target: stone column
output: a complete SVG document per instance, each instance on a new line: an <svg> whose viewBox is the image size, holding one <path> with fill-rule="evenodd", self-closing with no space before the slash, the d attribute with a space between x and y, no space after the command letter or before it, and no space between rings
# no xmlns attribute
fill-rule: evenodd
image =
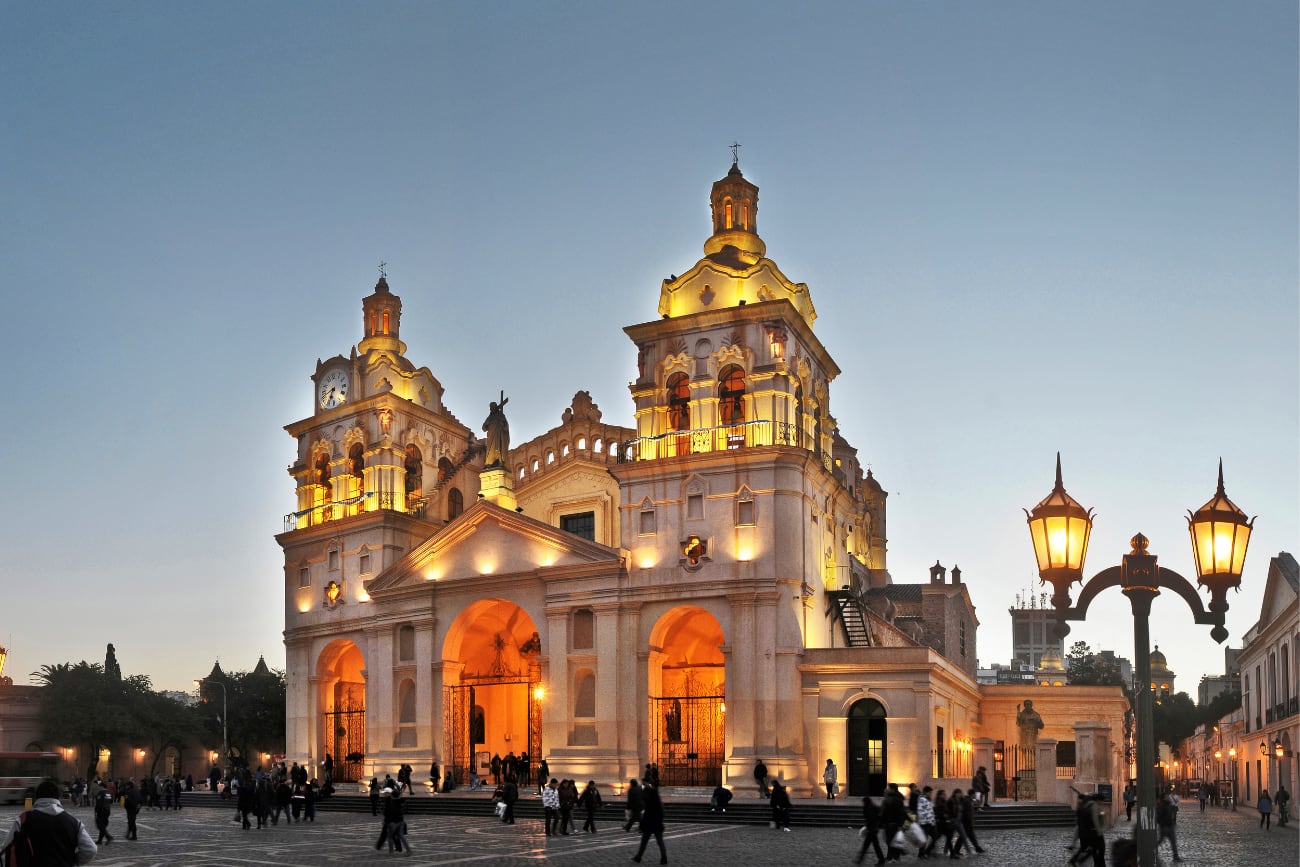
<svg viewBox="0 0 1300 867"><path fill-rule="evenodd" d="M1033 796L1025 799L1041 802L1055 803L1063 800L1057 792L1056 765L1056 752L1057 740L1050 738L1040 738L1036 746L1036 791Z"/></svg>

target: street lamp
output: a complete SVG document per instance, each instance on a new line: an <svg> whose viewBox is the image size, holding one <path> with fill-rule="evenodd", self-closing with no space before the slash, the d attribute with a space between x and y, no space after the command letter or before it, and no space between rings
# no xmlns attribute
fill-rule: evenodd
<svg viewBox="0 0 1300 867"><path fill-rule="evenodd" d="M206 679L195 679L194 682L201 688L209 682L222 688L223 696L223 710L221 718L222 720L223 742L222 752L223 764L223 777L228 777L229 770L227 736L227 691L224 683L217 680Z"/></svg>
<svg viewBox="0 0 1300 867"><path fill-rule="evenodd" d="M1026 514L1042 583L1052 583L1057 636L1063 638L1070 632L1068 620L1084 621L1091 601L1104 589L1116 585L1129 598L1134 618L1134 650L1138 681L1136 716L1137 772L1139 818L1136 834L1140 867L1153 867L1156 863L1156 830L1153 813L1155 798L1155 751L1151 690L1149 618L1152 603L1164 586L1186 601L1197 623L1212 625L1211 637L1221 644L1229 635L1224 625L1227 589L1240 586L1241 572L1253 523L1225 496L1221 460L1216 495L1188 519L1199 584L1208 588L1211 596L1208 611L1191 582L1177 573L1157 565L1157 556L1147 552L1148 539L1139 532L1131 539L1132 551L1123 556L1121 565L1102 570L1084 583L1083 572L1093 515L1066 492L1062 482L1060 457L1057 453L1055 486L1050 494ZM1082 583L1077 603L1071 606L1070 589L1075 582Z"/></svg>
<svg viewBox="0 0 1300 867"><path fill-rule="evenodd" d="M1232 792L1231 803L1233 812L1237 810L1237 764L1236 766L1237 751L1235 746L1229 749L1229 753L1231 768L1231 788Z"/></svg>

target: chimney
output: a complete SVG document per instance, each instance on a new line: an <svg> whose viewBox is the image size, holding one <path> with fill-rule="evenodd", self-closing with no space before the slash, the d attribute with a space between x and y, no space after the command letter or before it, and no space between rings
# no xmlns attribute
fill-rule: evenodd
<svg viewBox="0 0 1300 867"><path fill-rule="evenodd" d="M951 572L953 585L957 585L961 584L961 571L957 565L954 565Z"/></svg>

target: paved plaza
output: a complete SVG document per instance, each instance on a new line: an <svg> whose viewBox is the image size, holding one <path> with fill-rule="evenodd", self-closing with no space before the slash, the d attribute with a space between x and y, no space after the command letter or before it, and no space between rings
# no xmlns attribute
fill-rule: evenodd
<svg viewBox="0 0 1300 867"><path fill-rule="evenodd" d="M301 865L307 867L391 862L417 865L497 864L526 866L548 861L566 867L630 863L640 835L621 831L612 804L597 833L546 838L538 820L522 820L514 826L506 826L486 813L483 818L418 815L408 819L413 855L390 854L373 849L381 821L366 814L321 812L315 822L244 831L233 819L233 809L194 807L178 812L145 811L139 815L139 841L125 841L125 813L115 809L109 826L116 841L101 847L94 863L103 867L202 865L209 867L261 867L265 865ZM860 842L855 828L798 828L796 802L794 831L785 833L758 826L671 824L665 837L670 863L680 865L761 865L850 864ZM1233 812L1212 808L1200 814L1193 803L1182 808L1179 824L1181 854L1187 864L1221 867L1298 864L1300 856L1296 825L1267 832L1258 829L1258 815L1252 810ZM1070 830L1053 828L982 832L981 842L988 852L969 859L991 867L1065 864ZM93 818L89 809L73 808L74 813L93 830ZM658 851L652 839L643 863L658 863ZM1129 833L1129 826L1122 822L1106 836ZM6 822L18 811L9 807L0 811ZM1161 856L1170 861L1167 845Z"/></svg>

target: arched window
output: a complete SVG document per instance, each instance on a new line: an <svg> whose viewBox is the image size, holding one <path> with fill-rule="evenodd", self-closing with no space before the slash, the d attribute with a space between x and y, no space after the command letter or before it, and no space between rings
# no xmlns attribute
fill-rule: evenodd
<svg viewBox="0 0 1300 867"><path fill-rule="evenodd" d="M588 669L581 669L576 673L574 688L574 718L592 718L596 716L596 694L594 673Z"/></svg>
<svg viewBox="0 0 1300 867"><path fill-rule="evenodd" d="M546 454L546 462L548 465L554 463L555 455L553 450L548 450Z"/></svg>
<svg viewBox="0 0 1300 867"><path fill-rule="evenodd" d="M579 450L585 450L587 447L587 442L585 437L579 437L577 441L576 446Z"/></svg>
<svg viewBox="0 0 1300 867"><path fill-rule="evenodd" d="M408 494L418 492L422 486L422 455L418 445L411 444L406 447L405 470L405 489Z"/></svg>
<svg viewBox="0 0 1300 867"><path fill-rule="evenodd" d="M1282 697L1284 701L1289 701L1292 696L1291 691L1290 669L1289 658L1289 647L1284 643L1281 652L1281 674L1283 694Z"/></svg>
<svg viewBox="0 0 1300 867"><path fill-rule="evenodd" d="M438 458L438 481L444 483L451 479L451 475L455 468L452 466L450 461L445 458Z"/></svg>
<svg viewBox="0 0 1300 867"><path fill-rule="evenodd" d="M679 372L670 377L667 383L667 399L670 430L690 430L690 391L689 380L686 374Z"/></svg>
<svg viewBox="0 0 1300 867"><path fill-rule="evenodd" d="M561 452L561 456L568 456L570 452L570 447L567 443L562 446Z"/></svg>
<svg viewBox="0 0 1300 867"><path fill-rule="evenodd" d="M383 324L382 331L385 336L389 333L390 325L390 310L386 308L383 311Z"/></svg>
<svg viewBox="0 0 1300 867"><path fill-rule="evenodd" d="M724 229L729 230L733 228L733 202L729 197L724 200Z"/></svg>
<svg viewBox="0 0 1300 867"><path fill-rule="evenodd" d="M733 365L726 368L719 377L720 419L722 425L736 425L745 422L744 402L745 386L744 371L738 366Z"/></svg>
<svg viewBox="0 0 1300 867"><path fill-rule="evenodd" d="M463 496L459 489L453 487L448 492L447 498L448 520L453 520L464 512L464 505Z"/></svg>
<svg viewBox="0 0 1300 867"><path fill-rule="evenodd" d="M329 456L323 452L318 455L315 463L316 477L316 484L328 487L330 484L331 473Z"/></svg>
<svg viewBox="0 0 1300 867"><path fill-rule="evenodd" d="M359 442L353 444L349 450L349 471L351 475L360 478L364 476L364 468L365 464L364 453L364 446Z"/></svg>
<svg viewBox="0 0 1300 867"><path fill-rule="evenodd" d="M596 438L594 442L593 450L597 453L602 453L604 446L602 438Z"/></svg>

